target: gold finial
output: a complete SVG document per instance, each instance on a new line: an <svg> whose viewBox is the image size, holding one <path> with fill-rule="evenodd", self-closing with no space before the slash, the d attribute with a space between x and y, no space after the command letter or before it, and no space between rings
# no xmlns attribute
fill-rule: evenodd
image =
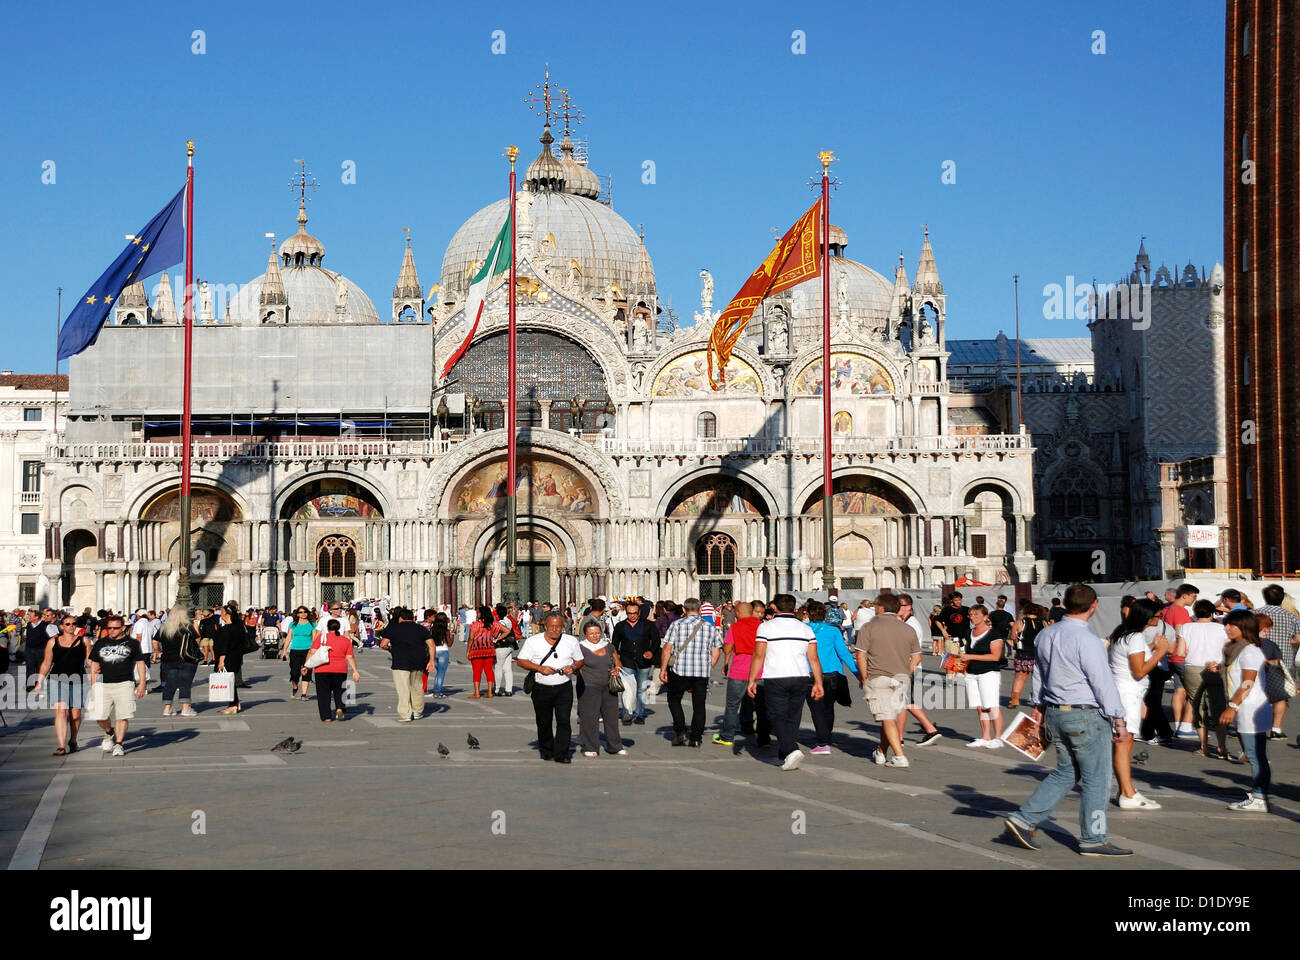
<svg viewBox="0 0 1300 960"><path fill-rule="evenodd" d="M560 89L562 97L559 115L565 120L565 137L569 136L571 128L580 125L584 118L582 111L574 105L567 89Z"/></svg>
<svg viewBox="0 0 1300 960"><path fill-rule="evenodd" d="M519 150L517 146L511 145L507 147L504 155L508 158L512 168L513 168L519 154Z"/></svg>
<svg viewBox="0 0 1300 960"><path fill-rule="evenodd" d="M823 168L824 174L828 169L830 164L838 159L834 156L832 151L828 150L823 150L818 153L818 158Z"/></svg>
<svg viewBox="0 0 1300 960"><path fill-rule="evenodd" d="M192 157L194 154L194 141L187 139L186 143L187 147L187 157Z"/></svg>
<svg viewBox="0 0 1300 960"><path fill-rule="evenodd" d="M410 232L411 228L405 227L401 229L403 229L406 235L406 241L408 248L410 244Z"/></svg>

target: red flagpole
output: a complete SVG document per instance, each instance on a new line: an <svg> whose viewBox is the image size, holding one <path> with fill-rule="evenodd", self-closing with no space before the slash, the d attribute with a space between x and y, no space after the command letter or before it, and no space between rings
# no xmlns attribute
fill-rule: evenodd
<svg viewBox="0 0 1300 960"><path fill-rule="evenodd" d="M191 404L193 281L193 185L194 181L193 160L194 149L193 142L187 140L187 172L185 204L186 241L185 246L184 335L182 439L182 455L180 497L180 514L181 532L178 544L178 559L179 565L177 604L190 611L192 602L190 582L191 548L191 476L192 417Z"/></svg>
<svg viewBox="0 0 1300 960"><path fill-rule="evenodd" d="M507 460L506 493L507 498L506 569L503 579L503 599L506 603L519 601L517 561L517 512L516 489L517 455L517 393L516 370L517 348L516 285L516 183L515 162L518 155L518 148L510 145L505 152L510 162L509 193L511 255L508 285L508 358L506 420L507 436Z"/></svg>
<svg viewBox="0 0 1300 960"><path fill-rule="evenodd" d="M833 491L831 450L832 430L831 397L830 261L829 179L828 166L835 159L830 151L823 151L818 155L823 167L821 223L822 261L823 350L822 365L823 432L824 438L823 461L823 587L829 595L835 592L834 558L833 553L834 539L832 495Z"/></svg>

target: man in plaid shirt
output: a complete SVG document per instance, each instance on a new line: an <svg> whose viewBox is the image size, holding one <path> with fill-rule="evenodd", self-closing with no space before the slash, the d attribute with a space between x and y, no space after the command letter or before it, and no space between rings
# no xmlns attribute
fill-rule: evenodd
<svg viewBox="0 0 1300 960"><path fill-rule="evenodd" d="M700 616L701 601L697 598L688 598L683 602L684 616L673 622L664 636L661 655L660 681L668 685L668 701L674 727L673 746L687 745L686 726L682 703L683 694L689 689L692 697L692 720L690 729L689 746L698 748L703 737L706 714L706 697L710 672L720 659L722 644L721 633L713 621Z"/></svg>

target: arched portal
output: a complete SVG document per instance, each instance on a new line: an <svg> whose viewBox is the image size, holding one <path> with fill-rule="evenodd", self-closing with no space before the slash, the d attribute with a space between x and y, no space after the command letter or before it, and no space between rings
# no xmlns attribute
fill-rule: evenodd
<svg viewBox="0 0 1300 960"><path fill-rule="evenodd" d="M906 583L910 531L915 510L908 496L887 480L871 475L851 474L835 477L832 488L834 572L840 588L847 590L870 590L885 586L893 587ZM820 583L823 510L823 499L819 487L806 496L802 512L808 523L808 545L817 556L812 583Z"/></svg>
<svg viewBox="0 0 1300 960"><path fill-rule="evenodd" d="M294 576L284 591L290 602L312 605L337 601L348 602L362 595L371 595L377 591L366 589L365 563L384 557L387 546L386 534L380 523L384 515L379 499L368 487L343 477L326 476L316 478L295 488L281 504L280 513L288 540L287 556L300 563L305 561L311 566Z"/></svg>
<svg viewBox="0 0 1300 960"><path fill-rule="evenodd" d="M682 588L714 603L740 594L751 596L761 595L773 582L773 572L765 567L770 530L769 511L766 498L743 477L713 473L695 477L682 485L671 495L666 508L667 525L661 550L670 563L669 578L683 584ZM688 586L692 579L698 586Z"/></svg>
<svg viewBox="0 0 1300 960"><path fill-rule="evenodd" d="M237 527L244 519L240 508L226 491L212 486L194 485L191 492L191 541L184 559L180 546L180 499L178 486L170 487L153 497L141 510L139 523L144 564L145 598L152 594L159 606L170 597L174 575L183 561L189 564L193 600L197 608L209 608L235 597L236 567L239 560Z"/></svg>
<svg viewBox="0 0 1300 960"><path fill-rule="evenodd" d="M96 601L94 581L89 572L88 566L97 560L97 541L93 534L85 530L73 530L64 536L62 546L63 567L62 574L62 604L78 612L85 607L92 607Z"/></svg>

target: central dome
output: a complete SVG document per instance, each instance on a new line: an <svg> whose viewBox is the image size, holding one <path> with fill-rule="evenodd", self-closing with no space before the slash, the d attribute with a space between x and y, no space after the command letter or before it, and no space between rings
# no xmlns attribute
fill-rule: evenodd
<svg viewBox="0 0 1300 960"><path fill-rule="evenodd" d="M380 318L371 300L357 285L347 278L318 266L286 266L278 270L289 307L287 318L289 323L378 323ZM259 323L259 300L266 278L264 274L247 283L230 305L231 322ZM340 282L347 292L340 307Z"/></svg>
<svg viewBox="0 0 1300 960"><path fill-rule="evenodd" d="M596 292L603 291L612 281L625 291L632 289L636 278L641 243L638 235L627 222L607 205L588 198L562 192L523 193L518 194L519 219L525 221L524 204L528 204L527 218L531 225L533 237L539 242L553 236L555 244L554 262L567 266L573 261L577 262L584 287ZM445 253L441 276L441 289L444 302L461 302L468 288L472 264L481 264L508 214L509 201L503 198L475 213L455 233Z"/></svg>
<svg viewBox="0 0 1300 960"><path fill-rule="evenodd" d="M888 315L893 293L893 284L882 275L866 266L843 256L830 256L830 297L832 318L838 316L838 297L842 277L845 290L845 299L850 314L855 318L884 321ZM793 319L797 321L813 320L820 322L822 318L822 277L814 277L793 287L791 309Z"/></svg>

